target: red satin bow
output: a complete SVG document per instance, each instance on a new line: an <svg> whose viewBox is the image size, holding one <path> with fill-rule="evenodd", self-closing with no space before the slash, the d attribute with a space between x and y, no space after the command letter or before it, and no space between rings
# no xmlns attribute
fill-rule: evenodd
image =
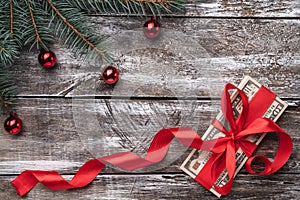
<svg viewBox="0 0 300 200"><path fill-rule="evenodd" d="M38 182L53 190L59 190L83 187L89 184L102 170L107 162L125 170L134 170L148 166L159 162L163 160L174 137L184 145L197 149L213 152L212 157L209 162L195 179L209 189L212 187L221 194L228 194L231 189L236 166L236 159L235 155L238 148L241 148L248 157L252 154L257 146L246 139L249 135L258 134L264 132L278 132L280 140L278 150L273 162L262 156L256 156L249 158L246 164L246 169L252 174L256 173L251 168L251 162L256 158L262 159L266 164L266 169L259 174L270 174L275 172L285 164L292 152L292 141L289 135L271 120L258 117L251 111L251 102L248 106L248 98L243 92L231 84L227 84L224 90L221 101L222 111L226 119L230 125L230 130L226 130L220 122L216 120L212 123L215 127L225 134L225 137L212 140L204 141L191 129L187 127L163 129L156 134L149 148L146 157L142 158L130 152L119 153L96 159L91 160L85 163L74 176L72 180L68 182L58 173L54 171L49 171L27 170L23 172L10 183L16 188L19 195L22 196L29 192ZM242 113L235 119L233 115L232 106L228 90L237 89L242 99L243 107ZM221 171L227 169L230 180L222 187L217 187L215 183ZM210 172L203 177L203 171Z"/></svg>
<svg viewBox="0 0 300 200"><path fill-rule="evenodd" d="M276 123L269 119L258 117L263 115L263 114L271 104L276 97L276 96L264 87L262 86L249 105L248 98L243 91L231 84L227 84L222 95L221 106L224 116L231 128L228 130L217 120L212 121L213 126L225 134L225 137L203 142L211 148L210 151L214 153L202 171L197 176L195 179L208 189L214 188L219 194L224 195L228 194L231 190L236 168L236 151L240 148L249 158L246 163L246 168L249 173L253 174L257 174L251 167L252 161L255 159L261 159L265 164L265 170L259 173L261 175L266 175L274 173L282 167L287 161L292 151L292 141L289 135L279 127ZM277 152L273 162L263 156L256 156L250 157L256 148L258 146L247 139L250 135L260 134L263 133L279 133L279 144ZM233 114L232 106L229 93L227 91L231 89L236 89L241 97L243 106L242 111L236 119ZM218 177L225 168L228 172L229 180L226 184L221 187L216 186L215 183Z"/></svg>

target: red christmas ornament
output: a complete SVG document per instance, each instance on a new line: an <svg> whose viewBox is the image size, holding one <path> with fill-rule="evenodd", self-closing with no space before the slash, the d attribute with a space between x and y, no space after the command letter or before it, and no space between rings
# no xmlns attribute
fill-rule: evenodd
<svg viewBox="0 0 300 200"><path fill-rule="evenodd" d="M147 21L144 25L143 30L145 36L151 39L153 39L159 36L161 31L160 22L159 24L158 20L153 17L152 16L151 20Z"/></svg>
<svg viewBox="0 0 300 200"><path fill-rule="evenodd" d="M10 117L7 118L4 123L4 129L10 134L11 134L15 135L20 133L23 127L23 125L22 120L18 117L16 113L12 113L11 112Z"/></svg>
<svg viewBox="0 0 300 200"><path fill-rule="evenodd" d="M119 79L119 72L117 68L113 66L109 66L107 67L106 67L102 73L102 79L105 83L110 84L115 84Z"/></svg>
<svg viewBox="0 0 300 200"><path fill-rule="evenodd" d="M42 50L38 56L38 60L41 66L45 68L52 68L56 65L57 61L57 59L55 53L49 50L49 51Z"/></svg>

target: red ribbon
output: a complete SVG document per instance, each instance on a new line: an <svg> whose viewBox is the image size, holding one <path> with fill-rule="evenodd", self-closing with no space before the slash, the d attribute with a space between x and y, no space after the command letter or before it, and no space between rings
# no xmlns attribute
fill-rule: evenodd
<svg viewBox="0 0 300 200"><path fill-rule="evenodd" d="M292 151L292 141L289 135L285 132L275 123L271 119L260 118L276 97L275 95L262 86L250 103L248 103L248 98L243 92L231 84L227 84L224 90L221 101L222 111L230 126L230 130L226 130L218 120L214 120L213 125L218 129L225 134L225 137L211 140L203 141L197 133L188 127L161 129L155 136L148 150L147 154L144 159L133 153L129 152L119 153L91 160L85 163L74 176L72 180L68 182L57 172L53 171L26 170L17 177L11 183L16 189L19 195L23 196L27 193L39 182L53 190L60 190L83 187L91 183L96 176L100 173L107 163L109 163L122 169L130 171L145 167L159 162L163 160L174 137L184 145L200 150L209 151L213 153L208 162L195 179L208 189L214 187L216 191L223 195L230 192L236 168L236 152L240 147L249 158L246 164L246 168L251 174L257 173L251 168L251 164L254 159L260 159L265 162L265 170L259 174L264 175L274 173L286 163ZM270 133L277 132L279 135L279 143L278 150L273 162L262 156L258 156L250 157L257 146L246 139L248 136L263 133L261 132ZM242 99L243 109L240 115L235 119L233 114L231 101L228 90L236 88ZM220 187L215 185L217 178L224 169L228 171L229 180L224 186Z"/></svg>
<svg viewBox="0 0 300 200"><path fill-rule="evenodd" d="M228 194L231 190L236 168L236 152L240 147L249 159L246 161L246 168L249 173L254 174L266 175L274 173L282 167L287 161L292 151L292 141L289 135L279 127L276 123L269 119L261 117L268 109L277 96L263 86L262 86L252 99L250 103L248 103L248 98L245 93L231 84L227 84L222 95L221 106L224 116L231 128L227 131L218 120L214 120L212 124L219 130L225 134L225 137L203 142L209 144L210 143L212 155L195 179L205 187L208 189L214 188L219 194L224 195ZM251 142L246 138L251 135L260 134L263 133L279 133L279 143L277 152L273 162L269 161L269 159L263 156L256 156L250 157L256 148L256 144ZM242 111L236 119L234 117L229 92L227 91L231 89L236 89L241 97L243 106ZM217 179L224 169L228 171L229 181L221 187L216 186L215 183ZM250 167L254 159L260 159L265 163L265 167L264 171L257 173Z"/></svg>

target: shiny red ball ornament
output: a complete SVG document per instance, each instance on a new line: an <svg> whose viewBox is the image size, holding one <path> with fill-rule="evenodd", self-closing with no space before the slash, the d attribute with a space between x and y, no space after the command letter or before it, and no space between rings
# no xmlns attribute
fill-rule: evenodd
<svg viewBox="0 0 300 200"><path fill-rule="evenodd" d="M110 84L115 84L119 79L119 72L117 68L113 66L110 66L106 67L102 73L102 80L106 83L112 85Z"/></svg>
<svg viewBox="0 0 300 200"><path fill-rule="evenodd" d="M14 135L18 134L22 131L23 125L22 120L18 117L16 113L11 113L9 117L5 120L4 125L4 129L10 134Z"/></svg>
<svg viewBox="0 0 300 200"><path fill-rule="evenodd" d="M153 17L152 16L151 20L147 21L144 25L143 29L144 35L150 39L152 39L156 38L160 35L161 29L160 22L159 24L158 20Z"/></svg>
<svg viewBox="0 0 300 200"><path fill-rule="evenodd" d="M49 50L49 51L42 50L38 56L38 60L41 66L45 68L53 68L57 63L57 59L55 53Z"/></svg>

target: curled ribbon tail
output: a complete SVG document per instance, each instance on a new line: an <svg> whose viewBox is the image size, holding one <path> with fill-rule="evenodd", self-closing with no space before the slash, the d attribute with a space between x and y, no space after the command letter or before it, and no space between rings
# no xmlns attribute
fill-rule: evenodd
<svg viewBox="0 0 300 200"><path fill-rule="evenodd" d="M66 181L58 172L52 171L31 170L27 170L23 172L15 179L11 183L16 189L17 193L21 196L23 196L31 190L37 183L41 183L47 187L53 190L59 190L75 188L83 187L87 185L98 175L105 165L97 160L96 158L85 163L78 171L70 182Z"/></svg>
<svg viewBox="0 0 300 200"><path fill-rule="evenodd" d="M23 172L10 183L16 188L19 195L23 196L31 190L37 183L41 183L50 189L57 190L61 190L84 187L93 181L94 178L100 173L107 163L109 163L117 167L127 170L133 170L148 166L160 162L164 158L172 141L175 137L184 145L199 149L203 146L203 142L199 135L194 131L192 129L183 127L184 128L172 128L160 130L155 136L147 152L147 155L143 158L131 152L123 152L114 154L96 159L91 160L87 162L80 168L71 181L67 181L57 172L53 171L49 171L27 170Z"/></svg>

